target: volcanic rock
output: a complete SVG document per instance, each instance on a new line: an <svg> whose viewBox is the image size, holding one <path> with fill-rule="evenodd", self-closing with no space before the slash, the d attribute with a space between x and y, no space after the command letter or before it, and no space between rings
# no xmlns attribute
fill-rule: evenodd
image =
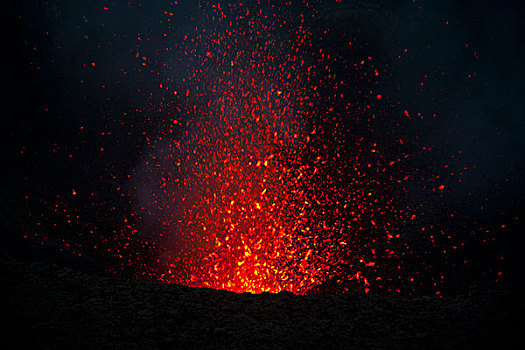
<svg viewBox="0 0 525 350"><path fill-rule="evenodd" d="M288 292L254 295L162 284L89 274L53 265L1 261L0 266L0 278L2 282L2 339L18 348L155 349L159 348L240 349L336 348L359 349L458 349L503 348L517 338L521 324L519 320L524 309L524 293L519 291L496 291L452 297L420 296L357 295L353 294L297 296Z"/></svg>

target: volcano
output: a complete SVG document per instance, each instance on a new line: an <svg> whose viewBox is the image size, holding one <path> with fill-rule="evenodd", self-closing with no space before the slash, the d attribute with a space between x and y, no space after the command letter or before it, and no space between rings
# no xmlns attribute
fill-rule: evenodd
<svg viewBox="0 0 525 350"><path fill-rule="evenodd" d="M515 92L523 90L519 18L524 6L510 1L500 5L483 2L473 9L466 4L411 2L405 4L382 1L254 1L25 1L2 5L9 52L5 57L5 110L13 110L3 131L7 181L2 183L2 261L8 311L23 310L12 328L21 343L24 322L52 347L72 341L64 338L54 343L53 328L99 332L103 328L84 328L85 317L100 314L100 304L111 308L112 319L120 319L115 300L103 293L127 294L127 288L140 290L145 301L125 296L126 304L150 322L183 322L187 307L167 295L173 293L204 313L189 318L189 327L171 326L160 332L154 343L138 346L191 345L196 333L208 334L205 343L238 335L231 323L223 324L212 318L232 318L261 327L254 337L266 343L271 335L296 334L276 347L300 343L315 348L347 341L356 334L366 334L355 345L366 347L374 330L371 319L385 318L383 339L396 339L396 346L438 341L442 336L460 345L494 343L506 334L499 328L490 336L485 318L517 318L502 299L518 300L525 279L521 268L524 144L523 104ZM316 333L314 340L303 334L296 321L310 310L314 314L305 329ZM277 313L228 312L240 305L268 308ZM94 284L91 302L71 296L77 286L86 299L90 289L82 284ZM157 320L150 314L170 302L178 304ZM447 328L453 313L461 308L457 334ZM78 320L68 320L63 307L72 309ZM432 307L440 310L435 323L429 322ZM225 310L212 308L210 299L225 304ZM39 293L53 311L38 306ZM54 293L64 299L64 305L51 300ZM421 307L421 314L411 309L411 301ZM42 324L49 314L49 327Z"/></svg>

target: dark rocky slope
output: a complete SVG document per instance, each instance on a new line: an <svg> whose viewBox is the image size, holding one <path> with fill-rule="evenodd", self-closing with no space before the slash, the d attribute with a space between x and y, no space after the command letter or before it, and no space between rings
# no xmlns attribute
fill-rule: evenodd
<svg viewBox="0 0 525 350"><path fill-rule="evenodd" d="M509 347L513 338L518 338L523 310L523 292L499 291L442 299L437 296L408 297L371 295L324 295L296 296L289 293L252 295L143 282L134 280L86 273L54 265L35 263L4 262L0 265L2 289L2 342L11 348L56 349L107 349L203 348L252 349L308 348L317 349L427 349L504 348Z"/></svg>

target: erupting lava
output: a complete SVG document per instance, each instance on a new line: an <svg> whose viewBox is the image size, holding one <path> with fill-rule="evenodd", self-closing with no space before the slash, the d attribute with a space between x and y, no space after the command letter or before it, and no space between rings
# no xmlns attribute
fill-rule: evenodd
<svg viewBox="0 0 525 350"><path fill-rule="evenodd" d="M365 238L360 237L362 247L356 248L357 232L363 230L364 219L375 227L373 205L378 206L378 199L371 200L373 187L381 186L383 192L391 186L364 174L382 164L378 152L375 164L361 164L363 151L375 153L378 147L353 149L344 142L366 143L345 129L343 118L350 118L347 111L342 115L335 113L332 108L321 108L323 98L334 101L343 98L340 86L345 83L329 71L330 55L311 51L310 35L303 25L304 17L287 24L287 17L276 15L278 9L259 7L257 14L240 4L224 11L219 5L211 7L208 19L214 21L213 32L197 26L195 35L186 35L182 55L191 57L193 73L187 80L183 100L188 109L172 120L164 135L153 145L151 156L139 171L142 184L144 216L157 216L162 223L160 235L164 251L161 262L165 267L161 280L193 286L217 288L240 292L277 292L284 290L302 294L344 270L340 267L355 260L359 265L374 266L374 261L364 261L361 252L366 247ZM349 278L354 278L366 287L368 282L356 267ZM331 90L330 95L320 96L320 87ZM295 27L295 33L285 31ZM350 165L346 159L354 159Z"/></svg>
<svg viewBox="0 0 525 350"><path fill-rule="evenodd" d="M75 159L78 173L89 172L64 193L53 196L26 195L27 207L35 207L35 242L53 242L59 249L97 257L108 270L130 273L140 279L251 293L288 291L298 294L329 292L360 292L435 293L465 291L500 279L502 258L497 250L494 224L470 216L474 211L448 206L447 198L470 169L459 148L431 148L428 140L443 130L434 103L425 111L400 99L398 92L406 86L395 80L414 58L396 43L385 44L364 28L368 18L359 8L349 8L338 1L280 1L261 0L244 3L170 3L170 11L153 10L162 20L138 27L138 37L107 35L107 48L117 43L129 49L131 66L122 66L115 81L101 85L108 108L100 119L79 122L78 144L53 146L51 159L63 155L67 163ZM126 8L104 7L101 21L119 21ZM104 64L92 62L82 67L94 72ZM127 91L119 79L138 84ZM83 158L96 158L91 167L83 163ZM143 3L127 2L139 12ZM492 248L490 260L480 247ZM347 23L346 19L363 16L364 20ZM433 73L439 79L448 79L445 72ZM413 89L421 92L427 86L422 82ZM413 98L426 100L424 93ZM459 193L455 200L465 201Z"/></svg>

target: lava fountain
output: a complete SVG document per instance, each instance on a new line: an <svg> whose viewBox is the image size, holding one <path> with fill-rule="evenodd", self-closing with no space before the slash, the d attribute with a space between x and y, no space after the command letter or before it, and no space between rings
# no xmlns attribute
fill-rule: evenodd
<svg viewBox="0 0 525 350"><path fill-rule="evenodd" d="M437 101L419 112L424 95L415 94L413 103L401 102L398 92L409 84L397 82L399 73L418 58L396 41L387 45L365 26L384 17L367 15L358 5L349 7L337 1L260 1L219 3L172 2L166 12L152 5L161 22L144 22L137 37L105 33L107 53L122 45L130 55L116 75L139 85L122 88L121 80L101 85L107 110L97 110L102 118L79 119L70 142L57 134L46 161L56 160L57 170L74 165L81 176L56 185L58 190L42 193L38 187L23 197L33 226L23 237L37 246L47 245L60 252L92 258L110 272L130 274L140 279L250 293L289 291L298 294L330 292L457 293L500 281L503 258L495 234L507 226L492 219L484 219L484 201L479 212L446 201L469 202L475 192L461 195L464 174L474 175L475 164L468 164L459 149L430 142L455 117L450 113L440 120ZM126 11L117 5L102 8L101 25L111 18L117 23ZM82 66L90 71L80 84L99 81L102 65L93 61ZM447 76L446 72L425 78L439 86ZM428 84L419 84L408 91L422 91ZM127 7L139 9L143 3L128 2ZM112 26L100 25L98 31L114 31ZM19 156L30 154L31 146Z"/></svg>
<svg viewBox="0 0 525 350"><path fill-rule="evenodd" d="M255 293L287 291L303 294L343 271L368 291L368 280L353 262L363 266L374 266L373 251L358 233L376 224L374 216L380 204L395 214L391 199L370 199L377 186L384 192L392 186L369 174L382 162L378 151L373 169L369 158L364 162L362 153L375 152L380 146L357 139L341 125L340 118L350 118L347 111L343 117L334 112L333 107L323 108L323 99L343 99L340 79L329 71L330 54L312 52L311 35L305 27L303 14L288 24L286 16L278 15L279 8L259 6L256 13L239 4L224 11L219 5L209 7L208 19L214 21L213 32L207 26L195 28L194 34L184 35L183 56L190 56L189 76L183 79L186 88L175 93L177 103L186 107L171 119L162 136L151 144L151 153L137 173L141 195L139 199L143 217L156 218L155 235L164 248L160 262L163 269L160 280L186 285ZM319 92L333 89L333 96L324 96ZM352 148L345 145L348 140L355 143ZM316 12L311 10L310 17L315 18ZM361 70L362 62L353 66Z"/></svg>

